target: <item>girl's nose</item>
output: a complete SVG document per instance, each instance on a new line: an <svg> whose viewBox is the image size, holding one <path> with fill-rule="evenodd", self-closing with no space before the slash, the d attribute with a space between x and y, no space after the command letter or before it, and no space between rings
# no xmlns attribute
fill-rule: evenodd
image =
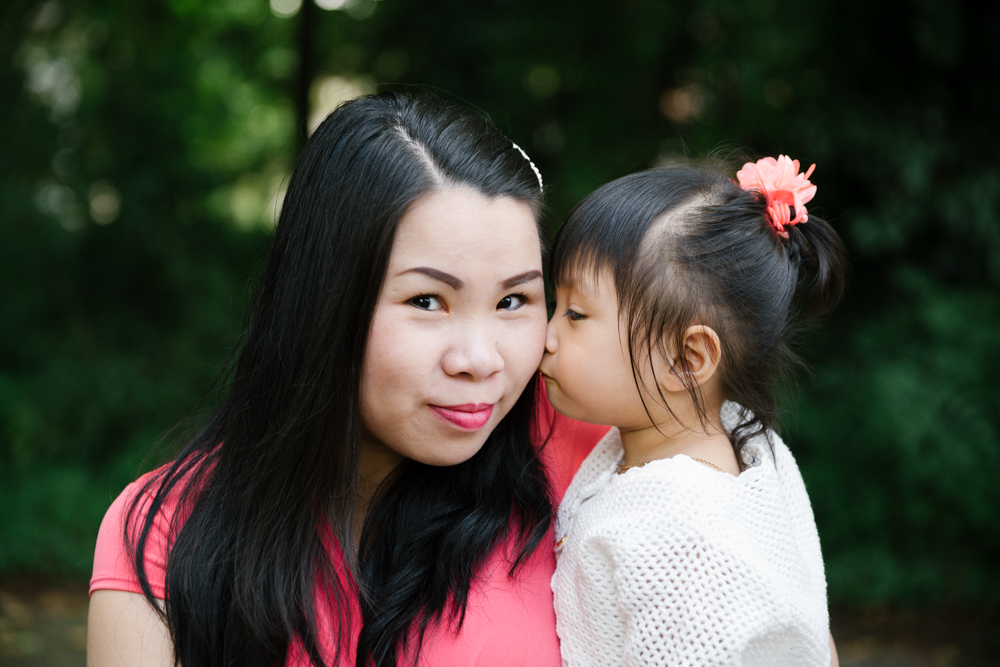
<svg viewBox="0 0 1000 667"><path fill-rule="evenodd" d="M553 354L557 351L558 345L558 337L556 329L556 316L554 315L547 325L545 349L547 354Z"/></svg>
<svg viewBox="0 0 1000 667"><path fill-rule="evenodd" d="M455 376L464 375L476 379L483 379L502 371L505 366L503 357L500 352L495 336L491 335L489 330L478 330L467 331L461 339L447 351L442 360L443 369L448 375Z"/></svg>

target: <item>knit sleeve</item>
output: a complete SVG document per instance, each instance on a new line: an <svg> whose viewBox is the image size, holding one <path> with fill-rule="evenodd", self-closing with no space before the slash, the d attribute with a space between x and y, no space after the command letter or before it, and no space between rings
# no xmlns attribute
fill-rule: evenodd
<svg viewBox="0 0 1000 667"><path fill-rule="evenodd" d="M660 532L651 532L650 539L638 540L626 551L622 550L616 555L615 582L624 623L623 662L626 666L714 667L742 664L741 654L752 631L754 606L748 598L749 589L743 585L747 574L731 552L693 530L681 531L674 526L669 537Z"/></svg>

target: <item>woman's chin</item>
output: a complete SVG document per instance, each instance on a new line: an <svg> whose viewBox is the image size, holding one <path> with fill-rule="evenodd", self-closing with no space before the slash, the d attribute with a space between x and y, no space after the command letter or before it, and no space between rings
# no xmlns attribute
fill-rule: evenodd
<svg viewBox="0 0 1000 667"><path fill-rule="evenodd" d="M420 452L411 459L423 464L438 467L447 467L457 465L464 463L472 458L481 450L485 441L485 437L482 442L478 442L473 445L455 448L445 452Z"/></svg>
<svg viewBox="0 0 1000 667"><path fill-rule="evenodd" d="M494 427L493 419L484 426L473 432L465 431L443 424L439 424L437 429L427 429L428 436L436 431L438 437L428 437L422 438L423 442L415 446L408 447L408 451L402 453L412 460L427 465L439 467L454 466L465 462L472 458L481 450Z"/></svg>

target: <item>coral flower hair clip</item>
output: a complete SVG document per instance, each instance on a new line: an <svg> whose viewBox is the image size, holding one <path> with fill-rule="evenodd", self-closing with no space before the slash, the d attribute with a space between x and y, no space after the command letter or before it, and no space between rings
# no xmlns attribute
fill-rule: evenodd
<svg viewBox="0 0 1000 667"><path fill-rule="evenodd" d="M799 173L800 162L785 155L780 155L777 159L770 157L762 158L755 163L747 162L737 174L739 185L746 190L758 190L767 196L767 214L770 223L778 235L787 239L789 235L785 228L808 221L808 212L805 205L814 197L817 187L808 180L815 168L815 163L804 173ZM793 207L795 216L790 215Z"/></svg>

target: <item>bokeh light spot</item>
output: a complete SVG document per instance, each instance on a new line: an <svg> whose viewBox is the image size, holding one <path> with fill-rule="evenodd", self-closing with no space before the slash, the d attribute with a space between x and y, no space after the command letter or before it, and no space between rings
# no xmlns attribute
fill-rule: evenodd
<svg viewBox="0 0 1000 667"><path fill-rule="evenodd" d="M271 76L277 79L285 79L291 76L294 72L298 64L298 56L296 52L290 48L286 47L274 47L266 51L261 57L260 63L264 70Z"/></svg>
<svg viewBox="0 0 1000 667"><path fill-rule="evenodd" d="M405 73L409 65L409 56L404 51L393 49L384 52L377 57L374 63L374 70L379 79L384 81L388 81L396 79Z"/></svg>
<svg viewBox="0 0 1000 667"><path fill-rule="evenodd" d="M768 80L765 84L763 90L763 96L766 103L770 106L776 109L783 109L788 107L794 99L794 92L790 84L783 79L775 77Z"/></svg>
<svg viewBox="0 0 1000 667"><path fill-rule="evenodd" d="M72 148L67 147L62 149L56 153L52 160L51 166L55 175L60 179L64 180L68 178L76 172L80 165L80 159L77 151Z"/></svg>
<svg viewBox="0 0 1000 667"><path fill-rule="evenodd" d="M302 4L302 0L270 0L270 7L273 14L280 18L289 18L297 14L300 9Z"/></svg>
<svg viewBox="0 0 1000 667"><path fill-rule="evenodd" d="M360 20L367 19L374 13L376 6L375 0L351 0L346 7L348 13L352 18Z"/></svg>
<svg viewBox="0 0 1000 667"><path fill-rule="evenodd" d="M662 113L673 122L680 123L689 123L695 121L705 108L705 95L698 86L688 85L666 91L660 96L659 106Z"/></svg>
<svg viewBox="0 0 1000 667"><path fill-rule="evenodd" d="M708 44L718 39L721 34L721 27L717 19L709 14L695 13L689 19L687 25L689 33L699 42L703 44Z"/></svg>
<svg viewBox="0 0 1000 667"><path fill-rule="evenodd" d="M538 65L531 68L528 73L525 80L525 84L528 90L534 95L540 98L544 98L551 97L559 88L561 82L559 73L555 68L545 65Z"/></svg>
<svg viewBox="0 0 1000 667"><path fill-rule="evenodd" d="M37 47L30 51L27 60L26 88L42 103L49 106L52 118L59 121L67 119L75 113L80 103L82 94L82 84L76 71L69 59L62 57L51 57L43 48Z"/></svg>
<svg viewBox="0 0 1000 667"><path fill-rule="evenodd" d="M52 182L45 182L40 185L36 192L35 201L37 209L44 214L54 217L62 227L70 231L77 231L83 227L84 220L79 205L76 200L76 196L72 189L67 186Z"/></svg>
<svg viewBox="0 0 1000 667"><path fill-rule="evenodd" d="M311 87L311 107L308 126L310 134L317 128L328 115L344 102L376 91L375 82L369 77L365 76L355 77L327 76L318 78Z"/></svg>
<svg viewBox="0 0 1000 667"><path fill-rule="evenodd" d="M536 147L544 154L554 154L559 152L565 147L565 133L557 122L553 121L543 125L536 130L533 136L533 140Z"/></svg>
<svg viewBox="0 0 1000 667"><path fill-rule="evenodd" d="M93 184L89 192L89 205L91 218L100 225L106 225L116 220L119 216L121 205L121 197L118 191L110 181L102 180Z"/></svg>
<svg viewBox="0 0 1000 667"><path fill-rule="evenodd" d="M41 5L37 12L31 25L32 30L41 32L50 30L58 26L62 18L63 14L62 4L57 0L50 0Z"/></svg>

